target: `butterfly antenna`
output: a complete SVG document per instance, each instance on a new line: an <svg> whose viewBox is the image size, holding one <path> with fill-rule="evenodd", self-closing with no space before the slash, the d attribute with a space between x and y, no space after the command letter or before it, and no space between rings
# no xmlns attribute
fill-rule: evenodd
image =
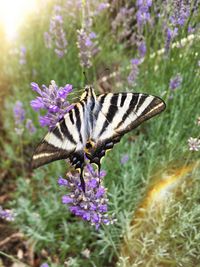
<svg viewBox="0 0 200 267"><path fill-rule="evenodd" d="M87 76L85 71L83 71L84 78L85 80L85 84L88 84L88 81Z"/></svg>

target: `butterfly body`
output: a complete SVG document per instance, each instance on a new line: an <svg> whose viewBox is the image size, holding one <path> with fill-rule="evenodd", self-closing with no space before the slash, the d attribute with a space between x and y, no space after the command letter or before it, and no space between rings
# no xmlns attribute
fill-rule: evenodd
<svg viewBox="0 0 200 267"><path fill-rule="evenodd" d="M146 120L158 114L165 109L165 104L163 100L155 96L139 93L118 93L114 94L110 93L101 95L97 97L92 86L86 86L84 92L81 97L79 102L57 123L55 128L48 133L37 147L32 159L32 167L35 168L56 160L69 158L72 165L81 170L81 182L83 190L85 189L84 180L82 175L85 162L85 158L87 157L91 163L97 164L100 171L101 159L105 154L105 152L113 147L115 143L119 142L122 136L136 127Z"/></svg>

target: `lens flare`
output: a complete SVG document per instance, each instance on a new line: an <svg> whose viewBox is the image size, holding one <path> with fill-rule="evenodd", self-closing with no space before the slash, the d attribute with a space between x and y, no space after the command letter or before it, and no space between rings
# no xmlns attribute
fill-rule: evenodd
<svg viewBox="0 0 200 267"><path fill-rule="evenodd" d="M36 1L38 0L0 0L0 24L3 26L6 36L9 40L13 39L17 36L17 32L19 28L22 24L27 16L34 10L36 9Z"/></svg>
<svg viewBox="0 0 200 267"><path fill-rule="evenodd" d="M133 225L136 222L138 218L142 218L150 208L154 207L154 211L155 209L168 201L168 197L170 197L173 192L174 188L175 190L179 184L180 181L185 178L186 175L190 173L196 168L199 163L191 163L190 165L181 167L182 168L176 169L174 170L172 174L168 175L167 174L163 177L159 179L156 176L156 181L153 186L149 189L145 197L141 203L136 211L135 216L132 222Z"/></svg>

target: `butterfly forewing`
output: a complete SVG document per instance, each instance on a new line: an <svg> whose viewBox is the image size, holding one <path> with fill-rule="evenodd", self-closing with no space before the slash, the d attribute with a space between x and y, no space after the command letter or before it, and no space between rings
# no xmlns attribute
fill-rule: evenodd
<svg viewBox="0 0 200 267"><path fill-rule="evenodd" d="M65 159L70 157L73 164L76 164L82 157L77 155L83 154L83 139L86 139L84 132L84 111L83 106L78 103L70 112L65 115L63 119L57 123L55 128L47 134L38 146L32 158L32 167L35 168L59 159ZM72 155L76 152L76 157Z"/></svg>
<svg viewBox="0 0 200 267"><path fill-rule="evenodd" d="M118 94L113 94L101 95L97 100L100 106L99 112L97 118L96 126L94 129L92 139L101 141L122 135L138 126L142 122L149 119L154 116L158 114L165 109L165 103L159 98L155 96L145 94L137 93L120 93Z"/></svg>
<svg viewBox="0 0 200 267"><path fill-rule="evenodd" d="M95 144L93 148L91 149L89 157L91 161L100 164L100 160L105 154L106 150L111 149L115 143L119 142L122 136L126 133L130 131L135 128L143 122L158 114L165 109L165 103L159 98L155 96L145 94L137 93L121 93L117 94L112 94L100 95L97 100L98 102L99 110L96 118L96 122L91 139L93 140Z"/></svg>

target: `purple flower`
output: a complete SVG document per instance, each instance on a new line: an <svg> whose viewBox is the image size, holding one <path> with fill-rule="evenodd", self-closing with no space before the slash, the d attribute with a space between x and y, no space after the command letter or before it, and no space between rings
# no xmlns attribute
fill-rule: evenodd
<svg viewBox="0 0 200 267"><path fill-rule="evenodd" d="M164 32L165 36L165 51L168 52L170 48L170 45L173 40L178 34L183 27L188 24L187 23L188 19L190 15L191 9L195 10L195 4L193 5L191 1L179 0L175 0L171 2L169 1L165 1L165 8L163 8L162 16L164 20L163 23ZM191 26L189 24L188 31L188 32L192 32L193 30Z"/></svg>
<svg viewBox="0 0 200 267"><path fill-rule="evenodd" d="M63 28L63 18L61 14L62 10L63 9L59 6L54 6L54 9L53 14L50 21L49 32L45 32L44 35L45 46L49 49L50 49L53 47L56 54L59 58L61 58L66 54L67 50L66 48L68 43L67 44L66 36L65 32Z"/></svg>
<svg viewBox="0 0 200 267"><path fill-rule="evenodd" d="M39 116L39 122L42 127L50 126L52 121L52 129L54 126L53 125L57 124L54 122L53 124L52 120L47 116L50 114L48 114L44 116Z"/></svg>
<svg viewBox="0 0 200 267"><path fill-rule="evenodd" d="M71 196L66 195L62 197L62 203L65 204L73 203L73 198L69 197Z"/></svg>
<svg viewBox="0 0 200 267"><path fill-rule="evenodd" d="M77 30L77 45L79 49L79 51L80 65L83 67L90 68L92 65L91 58L97 54L99 52L98 43L96 40L96 34L93 32L87 32L83 29L79 29L81 30Z"/></svg>
<svg viewBox="0 0 200 267"><path fill-rule="evenodd" d="M180 74L175 75L177 76L171 78L170 81L170 82L169 86L171 90L174 90L178 88L178 86L179 88L182 82L182 78Z"/></svg>
<svg viewBox="0 0 200 267"><path fill-rule="evenodd" d="M44 40L46 48L51 49L52 47L52 42L53 44L52 38L49 32L44 32Z"/></svg>
<svg viewBox="0 0 200 267"><path fill-rule="evenodd" d="M45 108L45 103L44 105L43 98L41 97L37 97L36 99L31 101L30 103L32 108L36 111L40 111L38 110L43 109Z"/></svg>
<svg viewBox="0 0 200 267"><path fill-rule="evenodd" d="M101 186L97 189L97 190L96 194L94 195L98 198L102 197L105 193L105 188Z"/></svg>
<svg viewBox="0 0 200 267"><path fill-rule="evenodd" d="M51 81L51 83L48 88L44 85L42 86L42 90L38 85L38 84L32 82L31 85L33 91L37 92L40 96L30 102L31 107L36 111L43 109L47 111L48 112L44 115L39 117L39 122L42 127L49 126L50 129L54 127L55 127L56 124L69 110L73 108L73 105L70 105L68 101L66 99L69 93L72 92L72 85L68 84L67 83L64 87L60 87L60 88L56 85L55 81Z"/></svg>
<svg viewBox="0 0 200 267"><path fill-rule="evenodd" d="M178 28L174 28L174 29L167 28L166 31L165 46L165 51L168 52L170 47L170 45L172 41L178 34Z"/></svg>
<svg viewBox="0 0 200 267"><path fill-rule="evenodd" d="M26 127L28 130L30 134L34 134L36 131L36 129L31 119L27 119L26 123Z"/></svg>
<svg viewBox="0 0 200 267"><path fill-rule="evenodd" d="M112 30L113 34L117 40L117 41L121 43L121 42L125 43L126 48L127 47L137 44L137 33L134 29L133 31L133 27L135 16L135 8L134 8L127 5L125 6L120 8L115 18L112 22L111 27L112 25Z"/></svg>
<svg viewBox="0 0 200 267"><path fill-rule="evenodd" d="M89 37L87 39L86 37L85 44L87 47L93 46L92 45L93 43Z"/></svg>
<svg viewBox="0 0 200 267"><path fill-rule="evenodd" d="M140 28L142 26L145 24L146 24L146 22L150 21L150 14L149 12L145 12L141 10L138 10L137 15L137 22Z"/></svg>
<svg viewBox="0 0 200 267"><path fill-rule="evenodd" d="M178 25L182 27L183 26L184 26L188 18L189 18L191 5L190 1L180 0L176 0L174 1L173 2L173 6L172 10L173 12L171 16L170 17L170 21L174 26L178 26Z"/></svg>
<svg viewBox="0 0 200 267"><path fill-rule="evenodd" d="M138 45L139 56L142 58L145 56L146 52L146 45L144 41L142 42Z"/></svg>
<svg viewBox="0 0 200 267"><path fill-rule="evenodd" d="M12 211L7 209L6 210L2 210L4 209L0 206L0 218L5 219L7 221L14 221L14 217L15 217Z"/></svg>
<svg viewBox="0 0 200 267"><path fill-rule="evenodd" d="M41 95L42 92L37 83L33 82L31 84L32 90L37 92L37 93Z"/></svg>
<svg viewBox="0 0 200 267"><path fill-rule="evenodd" d="M99 3L99 5L97 7L97 13L102 11L110 7L110 4L106 2L101 2L103 3Z"/></svg>
<svg viewBox="0 0 200 267"><path fill-rule="evenodd" d="M152 1L148 0L137 0L136 3L136 5L138 9L136 16L138 27L140 28L148 22L150 22L150 17L149 8L151 7L152 3Z"/></svg>
<svg viewBox="0 0 200 267"><path fill-rule="evenodd" d="M94 39L98 37L97 36L95 32L91 32L90 34L89 32L89 37L90 39Z"/></svg>
<svg viewBox="0 0 200 267"><path fill-rule="evenodd" d="M123 164L127 163L128 159L129 161L129 156L126 154L124 154L121 158L120 163L121 161L121 164L125 165Z"/></svg>
<svg viewBox="0 0 200 267"><path fill-rule="evenodd" d="M19 61L20 65L22 65L26 64L26 47L22 46L20 48L19 57Z"/></svg>
<svg viewBox="0 0 200 267"><path fill-rule="evenodd" d="M23 105L21 101L17 101L15 104L14 108L13 109L14 116L15 122L16 125L18 126L22 124L25 119L25 111L23 107Z"/></svg>
<svg viewBox="0 0 200 267"><path fill-rule="evenodd" d="M59 88L58 95L60 98L64 100L67 96L68 94L72 92L73 88L71 84L67 84L64 88L62 87Z"/></svg>
<svg viewBox="0 0 200 267"><path fill-rule="evenodd" d="M135 84L137 77L139 73L139 64L141 63L140 59L135 58L131 60L131 70L129 74L127 79L129 84L131 85Z"/></svg>
<svg viewBox="0 0 200 267"><path fill-rule="evenodd" d="M71 212L75 215L82 218L84 220L90 222L91 225L95 225L97 230L102 224L110 224L114 222L114 220L108 217L106 213L108 209L107 204L108 200L106 196L106 190L102 184L103 177L105 173L101 173L99 178L97 173L90 164L87 164L85 172L85 178L84 176L86 188L85 193L83 191L80 184L80 176L77 172L74 176L70 172L65 180L61 176L58 181L59 185L65 186L71 192L62 197L62 203L68 205Z"/></svg>
<svg viewBox="0 0 200 267"><path fill-rule="evenodd" d="M50 266L46 263L42 263L44 264L40 265L40 267L48 267Z"/></svg>
<svg viewBox="0 0 200 267"><path fill-rule="evenodd" d="M195 32L195 28L189 25L188 28L188 33L194 33Z"/></svg>
<svg viewBox="0 0 200 267"><path fill-rule="evenodd" d="M68 181L65 179L61 177L59 177L58 180L58 184L61 186L67 186L68 185Z"/></svg>
<svg viewBox="0 0 200 267"><path fill-rule="evenodd" d="M137 65L138 65L142 62L139 61L141 60L137 58L133 58L132 60L131 58L131 62L132 66Z"/></svg>

